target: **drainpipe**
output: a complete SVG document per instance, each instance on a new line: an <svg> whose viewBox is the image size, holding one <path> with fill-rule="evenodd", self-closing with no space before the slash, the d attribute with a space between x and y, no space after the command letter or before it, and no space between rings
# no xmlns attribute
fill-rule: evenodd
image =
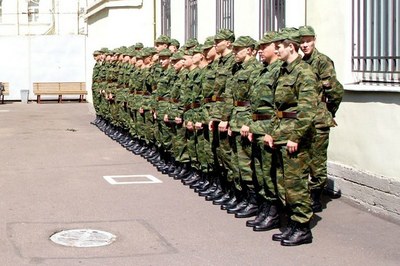
<svg viewBox="0 0 400 266"><path fill-rule="evenodd" d="M153 0L153 42L156 38L156 0Z"/></svg>
<svg viewBox="0 0 400 266"><path fill-rule="evenodd" d="M307 25L307 0L305 0L305 21L304 25Z"/></svg>

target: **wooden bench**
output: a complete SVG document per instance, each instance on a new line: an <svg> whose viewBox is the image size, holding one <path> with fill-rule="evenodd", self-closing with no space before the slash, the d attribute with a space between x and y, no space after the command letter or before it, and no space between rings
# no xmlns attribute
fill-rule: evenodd
<svg viewBox="0 0 400 266"><path fill-rule="evenodd" d="M5 90L1 90L0 88L0 101L3 105L4 103L4 96L8 96L9 94L9 83L7 82L1 82L0 87L1 87ZM2 87L1 85L2 83Z"/></svg>
<svg viewBox="0 0 400 266"><path fill-rule="evenodd" d="M33 82L33 92L37 97L37 103L41 103L41 95L58 95L58 102L62 104L62 95L79 95L79 102L83 102L87 93L86 89L85 82Z"/></svg>

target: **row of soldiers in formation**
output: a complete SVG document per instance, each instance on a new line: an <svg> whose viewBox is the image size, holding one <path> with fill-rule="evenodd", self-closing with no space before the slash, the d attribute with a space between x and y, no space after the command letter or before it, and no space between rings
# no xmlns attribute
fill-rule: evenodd
<svg viewBox="0 0 400 266"><path fill-rule="evenodd" d="M277 32L268 32L258 41L246 35L236 38L232 30L222 29L201 44L195 39L189 39L181 49L178 42L162 34L156 39L154 47L144 47L139 43L131 47L123 47L113 50L103 49L93 52L96 62L93 73L93 97L97 118L93 123L129 150L144 157L163 173L180 180L210 201L239 218L256 216L245 223L255 231L263 231L279 228L285 216L288 222L279 233L273 235L273 240L278 241L284 246L293 246L312 242L310 223L313 213L322 211L321 195L327 181L327 152L330 128L335 126L334 117L343 96L343 87L337 80L332 60L315 48L315 32L309 25L298 28L285 28ZM300 47L303 55L299 54Z"/></svg>

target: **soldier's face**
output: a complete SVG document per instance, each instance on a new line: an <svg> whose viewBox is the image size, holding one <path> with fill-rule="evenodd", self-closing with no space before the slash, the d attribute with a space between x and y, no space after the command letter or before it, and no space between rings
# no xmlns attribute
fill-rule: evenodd
<svg viewBox="0 0 400 266"><path fill-rule="evenodd" d="M129 62L130 60L130 56L126 55L125 54L123 62Z"/></svg>
<svg viewBox="0 0 400 266"><path fill-rule="evenodd" d="M169 65L170 59L169 57L161 56L159 57L159 61L162 67L165 68Z"/></svg>
<svg viewBox="0 0 400 266"><path fill-rule="evenodd" d="M193 64L192 56L186 55L184 57L184 65L186 68L190 68Z"/></svg>
<svg viewBox="0 0 400 266"><path fill-rule="evenodd" d="M229 45L227 40L215 40L215 47L216 51L218 54L222 54L228 47Z"/></svg>
<svg viewBox="0 0 400 266"><path fill-rule="evenodd" d="M216 54L216 50L214 46L204 51L205 56L207 60L213 60L215 58Z"/></svg>
<svg viewBox="0 0 400 266"><path fill-rule="evenodd" d="M238 62L244 62L244 61L246 57L248 52L248 48L246 47L234 47L233 50L233 52L235 56L235 61Z"/></svg>
<svg viewBox="0 0 400 266"><path fill-rule="evenodd" d="M168 48L168 44L160 43L156 43L155 46L156 50L159 52L164 49Z"/></svg>
<svg viewBox="0 0 400 266"><path fill-rule="evenodd" d="M184 64L184 60L182 59L178 60L176 60L172 61L173 66L176 71L178 71L182 68Z"/></svg>
<svg viewBox="0 0 400 266"><path fill-rule="evenodd" d="M137 57L132 57L130 60L130 64L135 65L137 61L136 58Z"/></svg>
<svg viewBox="0 0 400 266"><path fill-rule="evenodd" d="M137 59L135 66L135 67L140 68L143 64L143 59L141 58L139 59Z"/></svg>
<svg viewBox="0 0 400 266"><path fill-rule="evenodd" d="M269 43L271 44L261 44L260 47L259 52L260 58L262 62L266 62L269 63L271 59L275 54L276 48L274 43Z"/></svg>
<svg viewBox="0 0 400 266"><path fill-rule="evenodd" d="M171 45L167 48L173 53L174 53L178 50L176 46L172 45Z"/></svg>
<svg viewBox="0 0 400 266"><path fill-rule="evenodd" d="M313 36L305 36L301 38L300 47L300 48L305 55L311 55L315 48L315 37Z"/></svg>
<svg viewBox="0 0 400 266"><path fill-rule="evenodd" d="M289 45L285 46L283 42L280 42L278 45L278 46L276 51L278 56L280 60L285 61L287 61L289 57L291 48L291 45Z"/></svg>
<svg viewBox="0 0 400 266"><path fill-rule="evenodd" d="M193 64L198 64L201 60L203 55L201 53L198 53L194 54L192 58Z"/></svg>

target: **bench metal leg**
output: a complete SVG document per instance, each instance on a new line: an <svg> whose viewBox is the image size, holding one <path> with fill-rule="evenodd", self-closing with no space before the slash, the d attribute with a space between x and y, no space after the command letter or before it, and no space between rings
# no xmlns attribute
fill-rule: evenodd
<svg viewBox="0 0 400 266"><path fill-rule="evenodd" d="M40 95L37 95L37 103L40 104L41 100L41 99Z"/></svg>
<svg viewBox="0 0 400 266"><path fill-rule="evenodd" d="M62 103L62 95L59 95L58 98L58 103Z"/></svg>

